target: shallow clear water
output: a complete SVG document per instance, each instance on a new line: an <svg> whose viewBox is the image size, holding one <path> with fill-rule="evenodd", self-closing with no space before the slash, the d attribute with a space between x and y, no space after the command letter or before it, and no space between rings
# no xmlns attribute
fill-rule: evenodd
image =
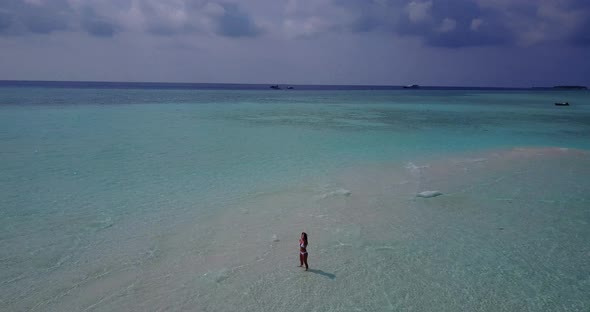
<svg viewBox="0 0 590 312"><path fill-rule="evenodd" d="M584 311L590 308L589 190L590 185L590 96L589 92L436 90L344 91L164 90L9 88L0 88L0 264L0 310L29 311L144 311L173 310L225 311L230 310L289 311L462 310L485 311ZM310 273L297 268L297 236L304 230L310 234ZM433 198L416 198L417 192L438 190L444 194ZM554 107L556 101L570 101L571 107Z"/></svg>

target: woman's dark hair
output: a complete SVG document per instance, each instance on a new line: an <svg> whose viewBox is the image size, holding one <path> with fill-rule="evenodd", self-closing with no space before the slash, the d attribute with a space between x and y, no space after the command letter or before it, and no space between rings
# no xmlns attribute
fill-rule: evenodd
<svg viewBox="0 0 590 312"><path fill-rule="evenodd" d="M308 233L302 232L304 243L305 241L305 245L308 245L308 241L307 234Z"/></svg>

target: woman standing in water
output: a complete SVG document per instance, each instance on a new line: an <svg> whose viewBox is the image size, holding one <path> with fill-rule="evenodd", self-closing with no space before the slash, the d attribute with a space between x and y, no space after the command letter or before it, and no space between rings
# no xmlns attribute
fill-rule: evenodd
<svg viewBox="0 0 590 312"><path fill-rule="evenodd" d="M304 265L305 263L306 272L308 269L308 265L307 261L308 255L306 248L308 245L308 241L306 232L302 232L301 237L299 242L300 252L300 267Z"/></svg>

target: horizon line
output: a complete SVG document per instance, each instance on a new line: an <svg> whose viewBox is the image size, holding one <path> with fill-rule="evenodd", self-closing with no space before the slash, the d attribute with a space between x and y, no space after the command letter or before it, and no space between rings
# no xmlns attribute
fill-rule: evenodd
<svg viewBox="0 0 590 312"><path fill-rule="evenodd" d="M256 86L271 86L275 85L284 86L295 86L336 87L359 87L364 88L368 87L391 88L402 88L410 85L380 84L318 84L288 83L254 83L232 82L180 82L136 81L116 81L94 80L32 80L10 79L0 79L0 83L12 82L15 83L84 83L96 84L100 83L109 84L154 84L167 85L233 85ZM462 88L485 89L552 89L556 87L562 87L566 85L543 86L518 87L484 86L468 86L464 85L460 86L456 85L417 85L421 88ZM567 85L568 86L587 87L584 85Z"/></svg>

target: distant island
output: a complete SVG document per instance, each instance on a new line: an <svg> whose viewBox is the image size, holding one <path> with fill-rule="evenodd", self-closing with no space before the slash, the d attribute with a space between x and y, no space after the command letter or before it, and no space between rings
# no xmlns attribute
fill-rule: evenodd
<svg viewBox="0 0 590 312"><path fill-rule="evenodd" d="M563 85L561 86L554 86L553 89L560 89L577 90L585 90L589 89L585 86L577 86Z"/></svg>

